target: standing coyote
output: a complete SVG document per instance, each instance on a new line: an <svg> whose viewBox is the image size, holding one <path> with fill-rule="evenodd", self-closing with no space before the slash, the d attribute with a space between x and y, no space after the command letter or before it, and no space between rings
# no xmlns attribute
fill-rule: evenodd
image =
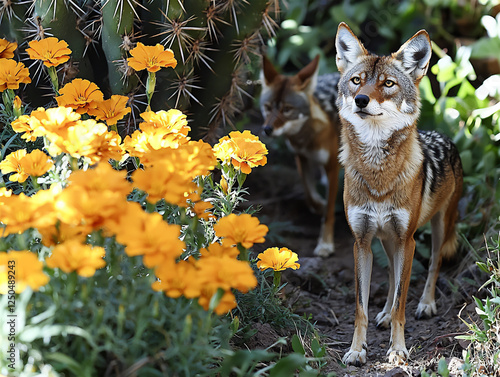
<svg viewBox="0 0 500 377"><path fill-rule="evenodd" d="M388 353L390 363L402 363L408 356L404 335L405 307L415 247L414 234L417 228L430 220L432 229L432 250L427 280L416 313L416 318L429 317L436 314L435 287L442 259L454 254L457 244L455 226L462 186L462 167L457 149L448 138L432 131L417 131L420 104L418 84L427 71L431 54L431 45L428 33L422 29L390 56L379 56L369 53L345 23L340 23L336 36L337 66L341 74L337 104L342 123L340 161L345 167L344 200L346 216L355 240L354 247L356 302L354 335L350 349L343 358L344 363L358 365L366 362L366 337L368 321L368 304L373 255L370 246L374 236L380 239L389 260L389 288L386 304L376 318L377 326L391 327L391 343Z"/></svg>
<svg viewBox="0 0 500 377"><path fill-rule="evenodd" d="M306 199L310 208L315 212L323 215L323 219L318 243L314 251L315 255L326 257L334 252L334 235L335 203L338 187L338 178L340 167L338 155L340 132L340 122L335 103L337 96L337 84L339 77L338 73L329 74L318 76L319 55L315 59L293 76L287 76L279 74L269 60L264 56L261 75L262 91L260 102L262 113L265 119L263 129L268 136L284 136L289 147L295 154L297 167L303 183ZM315 174L319 167L328 179L328 188L326 202L316 190Z"/></svg>

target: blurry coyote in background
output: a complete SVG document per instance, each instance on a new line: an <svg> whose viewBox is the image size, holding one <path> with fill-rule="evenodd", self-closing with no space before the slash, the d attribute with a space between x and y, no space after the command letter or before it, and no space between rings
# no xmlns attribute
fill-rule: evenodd
<svg viewBox="0 0 500 377"><path fill-rule="evenodd" d="M340 122L335 104L337 93L338 73L322 75L318 77L318 71L319 55L313 61L303 68L295 76L287 76L279 74L267 58L263 57L263 66L261 74L262 90L260 101L262 113L265 119L263 129L268 136L285 136L289 148L294 152L299 173L302 179L307 202L312 211L324 215L318 243L314 251L314 255L327 256L334 252L334 235L335 203L338 187L338 177L340 166L338 159L338 155L340 132ZM325 174L328 180L328 187L326 202L316 190L315 174L319 168Z"/></svg>
<svg viewBox="0 0 500 377"><path fill-rule="evenodd" d="M355 240L354 247L356 297L355 326L351 347L343 359L344 363L358 365L366 362L366 336L368 321L368 305L372 263L371 241L375 236L380 239L389 260L389 290L386 304L376 318L378 326L391 327L391 344L388 352L389 362L402 363L408 356L404 337L405 307L415 247L414 234L417 228L430 220L432 229L432 252L426 284L416 312L416 318L429 317L436 314L435 286L442 259L455 253L457 208L462 188L462 167L457 149L448 138L435 132L418 131L416 127L420 104L418 84L427 71L431 54L431 44L428 34L422 29L390 56L378 56L368 52L345 23L340 23L336 37L337 65L341 74L337 104L342 123L340 162L345 166L344 201L346 216Z"/></svg>

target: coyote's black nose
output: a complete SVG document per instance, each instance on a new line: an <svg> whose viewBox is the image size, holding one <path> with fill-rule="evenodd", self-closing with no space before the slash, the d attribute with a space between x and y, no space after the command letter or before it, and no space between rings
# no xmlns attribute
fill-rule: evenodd
<svg viewBox="0 0 500 377"><path fill-rule="evenodd" d="M269 136L273 133L273 128L268 125L265 125L263 129L266 135Z"/></svg>
<svg viewBox="0 0 500 377"><path fill-rule="evenodd" d="M370 100L370 98L366 95L365 95L360 94L355 97L355 101L356 105L360 108L365 108L368 104Z"/></svg>

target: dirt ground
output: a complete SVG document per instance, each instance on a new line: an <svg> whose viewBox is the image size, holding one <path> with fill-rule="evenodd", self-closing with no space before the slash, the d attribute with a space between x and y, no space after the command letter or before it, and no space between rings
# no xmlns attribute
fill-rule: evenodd
<svg viewBox="0 0 500 377"><path fill-rule="evenodd" d="M309 316L318 329L326 345L330 358L326 371L333 371L339 376L420 376L420 370L437 371L437 363L441 357L447 358L452 375L460 375L461 358L466 342L457 340L455 336L465 332L467 328L458 315L465 319L474 313L471 295L477 293L477 288L484 281L472 264L462 263L459 257L443 266L438 282L436 297L438 301L438 315L429 320L415 320L414 315L425 281L425 273L414 274L411 284L406 307L406 344L411 356L406 366L396 367L387 362L386 354L390 340L390 330L375 328L375 317L384 305L387 291L387 272L374 260L370 296L367 364L361 368L342 366L340 359L350 346L354 325L355 296L352 248L353 240L343 214L340 188L335 229L335 254L327 258L314 257L312 253L318 237L320 218L310 212L305 204L302 187L295 168L293 157L285 148L282 141L271 140L259 135L269 148L268 165L253 170L245 184L249 189L248 204L262 207L258 214L261 221L269 226L270 230L267 243L262 248L273 246L287 247L298 254L301 267L298 271L286 271L283 280L288 282L285 302L296 314ZM421 260L425 267L428 261Z"/></svg>

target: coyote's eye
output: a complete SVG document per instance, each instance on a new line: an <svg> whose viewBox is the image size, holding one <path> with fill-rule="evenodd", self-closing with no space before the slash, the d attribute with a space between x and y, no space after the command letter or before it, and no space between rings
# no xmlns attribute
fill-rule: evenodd
<svg viewBox="0 0 500 377"><path fill-rule="evenodd" d="M359 77L355 76L356 77L352 77L351 80L353 84L358 85L359 85L361 80L360 79Z"/></svg>
<svg viewBox="0 0 500 377"><path fill-rule="evenodd" d="M285 104L282 109L282 111L285 116L289 115L293 112L294 108L293 106L289 105L287 105Z"/></svg>
<svg viewBox="0 0 500 377"><path fill-rule="evenodd" d="M391 80L386 80L384 84L387 87L391 87L395 85L395 82Z"/></svg>
<svg viewBox="0 0 500 377"><path fill-rule="evenodd" d="M267 112L271 112L272 108L272 107L270 103L265 103L264 106L264 110Z"/></svg>

